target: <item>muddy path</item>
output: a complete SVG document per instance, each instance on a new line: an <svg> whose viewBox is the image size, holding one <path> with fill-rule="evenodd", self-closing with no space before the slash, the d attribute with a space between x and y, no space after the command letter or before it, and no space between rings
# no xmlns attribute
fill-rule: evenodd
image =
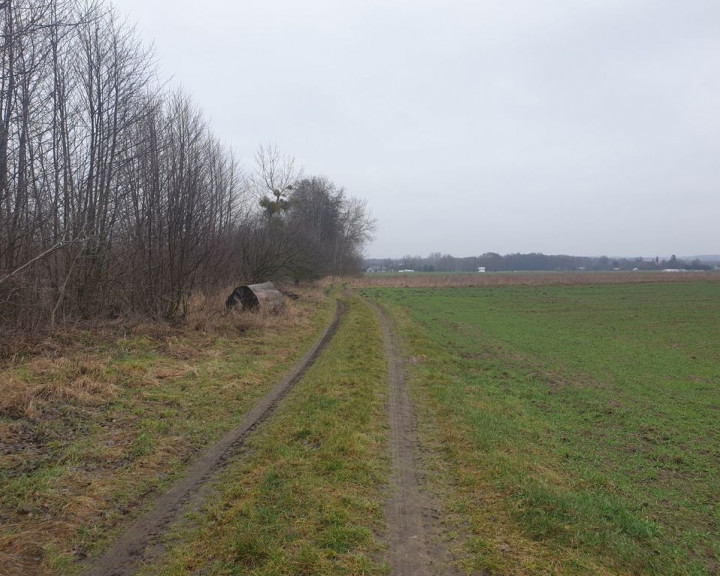
<svg viewBox="0 0 720 576"><path fill-rule="evenodd" d="M188 470L186 476L156 500L153 508L135 521L115 542L104 555L86 566L82 576L127 576L133 574L139 564L155 556L163 535L172 523L180 519L189 505L197 505L212 477L223 468L227 461L241 451L249 435L273 414L282 400L312 365L332 339L345 312L345 303L338 300L335 317L318 340L286 377L261 399L257 405L247 414L242 424L228 433L218 442L195 460Z"/></svg>
<svg viewBox="0 0 720 576"><path fill-rule="evenodd" d="M389 560L393 576L454 576L458 573L451 564L447 551L442 543L442 529L438 521L438 509L431 496L423 491L418 478L425 475L421 461L415 453L419 443L415 430L413 411L407 389L403 365L404 361L397 336L391 321L383 309L375 303L371 304L381 324L385 353L388 360L390 439L390 449L392 461L391 496L386 509L389 539Z"/></svg>

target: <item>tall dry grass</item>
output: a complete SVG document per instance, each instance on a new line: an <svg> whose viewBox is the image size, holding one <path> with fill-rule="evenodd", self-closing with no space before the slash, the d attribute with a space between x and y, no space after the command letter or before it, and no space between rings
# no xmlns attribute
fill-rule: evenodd
<svg viewBox="0 0 720 576"><path fill-rule="evenodd" d="M98 359L81 360L62 357L57 358L37 357L27 363L24 379L10 373L5 373L0 381L0 415L15 417L38 418L42 412L42 406L71 400L83 405L90 406L100 405L117 396L118 388L113 377L108 374L107 365Z"/></svg>
<svg viewBox="0 0 720 576"><path fill-rule="evenodd" d="M192 369L188 362L204 353L210 343L219 337L234 337L251 331L270 332L285 330L307 320L297 307L287 304L281 313L263 311L243 311L238 307L227 311L224 301L233 288L226 288L211 294L197 293L188 298L184 317L171 322L138 317L102 322L73 323L35 340L22 339L14 343L11 354L7 352L0 360L0 416L38 419L48 406L69 401L88 406L97 406L116 397L120 384L141 385L187 374ZM108 366L108 352L121 347L127 338L146 337L150 346L172 360L186 361L184 366L162 367L135 375L117 374ZM303 300L317 302L323 297L321 287L305 286L293 289Z"/></svg>
<svg viewBox="0 0 720 576"><path fill-rule="evenodd" d="M94 531L105 531L125 521L135 508L151 497L146 486L157 486L202 446L202 438L239 406L247 407L239 397L246 393L250 403L254 388L296 351L295 343L304 342L317 323L318 311L326 308L321 287L291 288L301 296L298 302L289 301L283 313L225 311L225 301L230 289L210 295L197 294L188 299L184 318L179 322L153 321L141 318L67 325L31 345L17 346L18 354L6 356L0 365L0 467L7 482L0 491L0 574L46 576L63 572L54 561L74 562L85 557L98 536ZM241 376L229 368L228 354L252 356L258 361ZM177 417L193 423L165 432L165 411L179 413ZM219 409L195 410L200 397L214 398Z"/></svg>

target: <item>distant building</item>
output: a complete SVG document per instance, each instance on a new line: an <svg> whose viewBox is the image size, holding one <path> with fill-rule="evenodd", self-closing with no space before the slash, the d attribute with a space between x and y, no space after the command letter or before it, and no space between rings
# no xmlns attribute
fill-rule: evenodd
<svg viewBox="0 0 720 576"><path fill-rule="evenodd" d="M478 269L478 273L485 273L486 271L486 267L482 266L479 266Z"/></svg>
<svg viewBox="0 0 720 576"><path fill-rule="evenodd" d="M412 273L415 271L412 269L403 269L399 270L399 273Z"/></svg>

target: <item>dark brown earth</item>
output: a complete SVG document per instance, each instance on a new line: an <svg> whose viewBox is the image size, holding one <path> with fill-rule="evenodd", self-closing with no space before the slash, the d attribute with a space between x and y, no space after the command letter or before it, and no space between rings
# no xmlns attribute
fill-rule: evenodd
<svg viewBox="0 0 720 576"><path fill-rule="evenodd" d="M156 555L162 536L173 522L180 519L184 511L206 493L204 489L215 474L221 470L229 459L239 453L249 435L273 414L282 400L301 378L329 343L337 329L345 310L344 302L338 301L335 317L320 338L286 377L271 390L247 415L241 425L230 432L192 464L185 477L157 500L153 508L128 528L102 557L86 567L83 576L125 576L134 573L138 564Z"/></svg>
<svg viewBox="0 0 720 576"><path fill-rule="evenodd" d="M419 443L415 429L412 406L408 395L399 343L391 322L381 307L371 303L379 319L382 329L385 353L388 361L389 387L390 449L392 458L391 497L386 509L389 537L389 559L393 576L449 576L459 574L452 566L442 540L441 513L429 494L423 491L418 478L426 475L420 460L415 453Z"/></svg>

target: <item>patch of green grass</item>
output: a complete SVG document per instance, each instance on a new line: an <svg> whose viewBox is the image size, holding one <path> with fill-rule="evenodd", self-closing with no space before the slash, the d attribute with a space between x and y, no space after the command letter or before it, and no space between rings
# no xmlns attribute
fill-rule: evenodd
<svg viewBox="0 0 720 576"><path fill-rule="evenodd" d="M720 299L716 283L678 282L650 284L403 289L369 289L364 293L387 306L396 319L409 354L420 359L409 370L423 441L442 447L438 455L448 470L448 507L470 522L472 529L465 547L465 566L508 573L563 574L714 574L720 561L720 431L718 412L720 401Z"/></svg>
<svg viewBox="0 0 720 576"><path fill-rule="evenodd" d="M379 559L383 546L378 535L384 530L383 491L388 477L386 393L387 377L380 330L372 310L357 299L350 299L348 312L331 344L250 443L249 454L229 466L217 483L217 493L205 511L194 516L191 526L176 530L170 541L172 551L156 565L145 567L141 574L183 575L201 573L211 575L358 575L387 574L387 568Z"/></svg>

